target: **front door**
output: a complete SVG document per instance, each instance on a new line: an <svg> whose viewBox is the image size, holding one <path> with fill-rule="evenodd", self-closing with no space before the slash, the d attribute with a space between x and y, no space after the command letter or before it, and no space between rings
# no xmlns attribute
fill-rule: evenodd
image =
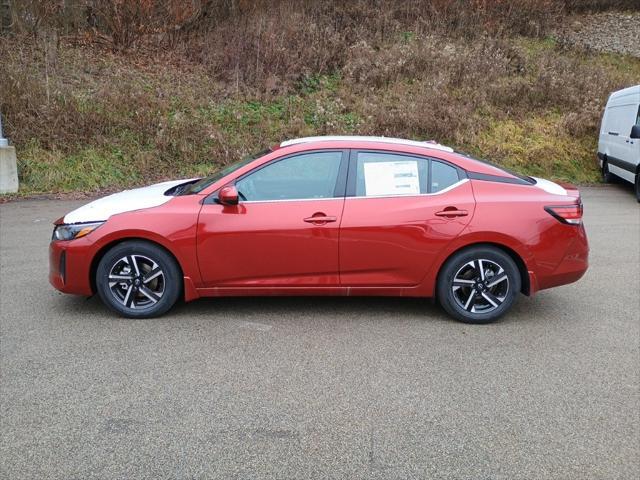
<svg viewBox="0 0 640 480"><path fill-rule="evenodd" d="M347 161L347 154L341 150L323 150L297 154L272 161L250 172L235 182L240 198L239 205L229 206L206 202L200 213L198 232L198 258L205 287L305 287L316 286L339 287L338 238L343 206Z"/></svg>
<svg viewBox="0 0 640 480"><path fill-rule="evenodd" d="M470 183L463 172L453 165L429 158L377 151L354 151L351 160L348 191L343 214L340 243L341 282L344 287L413 287L421 283L439 252L463 230L472 217L475 205Z"/></svg>

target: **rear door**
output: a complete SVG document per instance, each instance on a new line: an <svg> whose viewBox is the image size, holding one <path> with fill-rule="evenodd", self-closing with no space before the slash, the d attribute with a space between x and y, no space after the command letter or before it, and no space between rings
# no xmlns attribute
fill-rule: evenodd
<svg viewBox="0 0 640 480"><path fill-rule="evenodd" d="M463 171L455 166L440 160L385 151L354 151L350 155L348 183L340 233L340 276L342 285L350 287L373 287L414 286L420 284L440 251L466 227L472 217L475 206L471 185Z"/></svg>

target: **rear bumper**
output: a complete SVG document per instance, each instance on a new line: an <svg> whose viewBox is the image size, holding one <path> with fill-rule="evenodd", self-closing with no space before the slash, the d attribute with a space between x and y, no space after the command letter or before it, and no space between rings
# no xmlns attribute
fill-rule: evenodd
<svg viewBox="0 0 640 480"><path fill-rule="evenodd" d="M540 290L568 284L575 282L584 276L589 267L589 247L585 229L583 225L577 226L577 230L577 233L571 241L565 252L561 260L553 271L537 278L538 288ZM569 228L576 228L576 227L566 227Z"/></svg>

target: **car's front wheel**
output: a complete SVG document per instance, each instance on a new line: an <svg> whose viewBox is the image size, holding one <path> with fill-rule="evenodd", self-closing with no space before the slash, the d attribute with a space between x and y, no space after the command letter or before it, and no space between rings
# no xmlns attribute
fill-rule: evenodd
<svg viewBox="0 0 640 480"><path fill-rule="evenodd" d="M635 193L637 201L640 203L640 173L637 173L635 179Z"/></svg>
<svg viewBox="0 0 640 480"><path fill-rule="evenodd" d="M443 307L450 315L459 320L467 323L480 324L492 322L507 312L511 307L521 288L521 277L517 266L512 258L502 250L489 246L478 246L469 248L456 253L444 265L438 278L437 293L438 299Z"/></svg>
<svg viewBox="0 0 640 480"><path fill-rule="evenodd" d="M161 315L170 309L178 299L182 286L182 279L178 265L171 255L162 248L149 242L135 240L119 243L107 252L101 259L96 270L96 290L103 303L120 315L131 318L147 318Z"/></svg>

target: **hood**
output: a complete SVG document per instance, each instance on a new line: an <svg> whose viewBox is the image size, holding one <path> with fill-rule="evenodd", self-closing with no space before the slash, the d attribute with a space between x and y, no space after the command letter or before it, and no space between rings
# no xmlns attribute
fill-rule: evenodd
<svg viewBox="0 0 640 480"><path fill-rule="evenodd" d="M64 217L63 222L67 224L98 221L104 221L113 215L131 211L160 206L173 198L171 195L165 195L165 192L171 188L191 180L186 180L177 180L159 183L145 187L127 190L107 196L91 202L69 213Z"/></svg>

